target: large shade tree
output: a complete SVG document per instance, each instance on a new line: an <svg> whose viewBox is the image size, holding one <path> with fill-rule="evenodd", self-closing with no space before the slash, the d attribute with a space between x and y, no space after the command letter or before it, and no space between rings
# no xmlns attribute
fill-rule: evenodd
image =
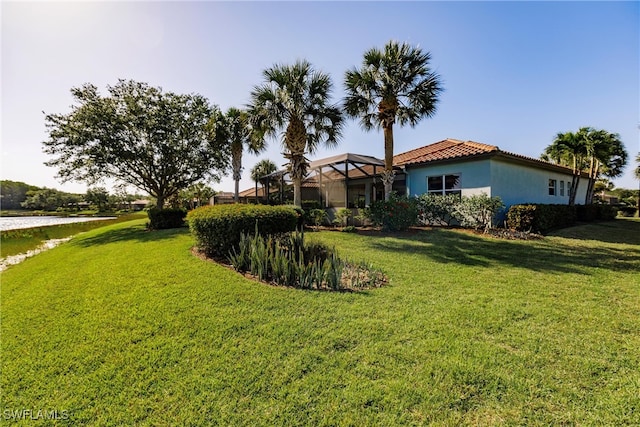
<svg viewBox="0 0 640 427"><path fill-rule="evenodd" d="M576 132L558 133L551 145L546 148L542 156L543 159L572 168L572 181L569 190L569 205L575 204L578 186L582 175L587 175L587 187L585 197L585 205L593 202L595 183L601 177L614 178L621 175L627 160L627 154L618 134L608 132L604 130L599 130L589 127L582 127Z"/></svg>
<svg viewBox="0 0 640 427"><path fill-rule="evenodd" d="M340 109L329 102L332 88L330 76L314 69L308 61L299 61L292 65L276 65L263 71L264 83L253 88L249 110L254 138L259 141L263 141L267 138L280 138L284 150L283 155L288 161L287 167L294 186L294 204L301 207L301 184L308 171L308 161L305 156L312 153L323 144L327 146L336 146L342 133L343 119Z"/></svg>
<svg viewBox="0 0 640 427"><path fill-rule="evenodd" d="M230 148L232 173L235 186L234 198L235 202L239 202L239 183L242 177L242 158L245 147L251 154L258 154L266 148L263 140L251 138L251 128L248 118L248 114L244 111L233 107L228 109L224 117L224 121L223 132L219 132L220 136L227 139Z"/></svg>
<svg viewBox="0 0 640 427"><path fill-rule="evenodd" d="M219 143L215 133L222 115L217 107L210 105L207 99L197 94L182 95L164 91L145 83L128 80L119 80L117 84L108 87L108 96L102 96L95 85L87 84L70 90L76 103L68 114L47 114L45 119L50 138L44 142L44 152L54 157L45 164L58 168L58 177L63 181L75 180L92 185L106 178L133 186L148 193L157 199L157 207L163 207L165 201L193 183L205 180L219 180L219 173L228 167L228 147Z"/></svg>
<svg viewBox="0 0 640 427"><path fill-rule="evenodd" d="M266 188L267 182L264 177L277 171L277 166L274 162L269 159L263 159L254 165L250 172L251 179L256 183L256 200L257 198L257 184L260 183L263 187L264 194L267 195L269 190Z"/></svg>
<svg viewBox="0 0 640 427"><path fill-rule="evenodd" d="M424 52L418 47L413 47L407 44L389 41L383 49L373 48L365 52L361 67L352 69L346 72L345 77L346 96L344 100L345 111L349 116L360 119L361 126L367 131L382 128L384 136L385 170L382 176L385 189L385 200L389 199L394 178L393 165L394 145L393 126L396 122L401 126L408 124L414 127L422 118L431 117L435 114L439 95L443 90L440 76L429 68L431 57L429 52Z"/></svg>

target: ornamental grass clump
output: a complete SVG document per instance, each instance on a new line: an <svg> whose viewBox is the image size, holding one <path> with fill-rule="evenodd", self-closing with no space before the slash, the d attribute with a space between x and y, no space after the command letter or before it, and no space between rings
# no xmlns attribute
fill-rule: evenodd
<svg viewBox="0 0 640 427"><path fill-rule="evenodd" d="M252 236L242 233L238 249L232 250L229 256L229 261L235 270L255 276L258 280L284 286L305 289L332 290L362 289L381 286L387 281L386 276L369 265L363 263L357 264L343 261L337 255L334 250L320 243L306 243L302 232L295 232L286 237L275 238L270 236L264 237L257 233Z"/></svg>

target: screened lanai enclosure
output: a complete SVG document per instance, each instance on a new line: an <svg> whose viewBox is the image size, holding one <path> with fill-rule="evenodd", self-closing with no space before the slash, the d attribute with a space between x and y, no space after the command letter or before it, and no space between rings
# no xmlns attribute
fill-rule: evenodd
<svg viewBox="0 0 640 427"><path fill-rule="evenodd" d="M384 169L384 161L370 156L348 153L338 155L310 162L308 176L302 181L302 197L303 203L317 200L317 205L324 208L364 208L376 200L384 199L384 187L380 177ZM263 190L268 187L269 201L285 203L292 197L288 194L292 185L287 170L281 170L266 176L261 181L265 185L261 188L257 188L250 192L243 192L250 199L252 195L262 202L267 202L267 192ZM401 168L394 168L396 173L393 190L403 194L405 190L405 176Z"/></svg>

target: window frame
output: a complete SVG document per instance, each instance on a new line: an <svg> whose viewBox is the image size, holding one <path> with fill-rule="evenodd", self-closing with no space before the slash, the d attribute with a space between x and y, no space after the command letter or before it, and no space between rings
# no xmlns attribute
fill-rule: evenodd
<svg viewBox="0 0 640 427"><path fill-rule="evenodd" d="M461 172L455 173L446 173L438 175L431 175L426 177L427 190L427 194L444 195L454 194L461 196L462 191L461 180ZM436 178L440 179L441 183L441 188L437 189L430 189L430 184L429 180ZM455 177L453 187L447 188L447 177Z"/></svg>
<svg viewBox="0 0 640 427"><path fill-rule="evenodd" d="M548 181L548 195L551 196L557 196L557 180L555 179L549 178Z"/></svg>

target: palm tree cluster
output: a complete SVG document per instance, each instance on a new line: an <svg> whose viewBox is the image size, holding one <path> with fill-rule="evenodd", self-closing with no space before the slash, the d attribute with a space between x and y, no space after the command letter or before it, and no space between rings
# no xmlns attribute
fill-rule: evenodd
<svg viewBox="0 0 640 427"><path fill-rule="evenodd" d="M547 147L541 157L545 160L571 168L573 172L571 185L569 191L569 204L574 206L579 182L582 175L586 174L588 179L585 204L591 204L593 200L595 183L602 176L609 178L614 178L621 175L627 160L627 154L619 135L603 130L599 130L588 127L582 127L576 132L558 133L552 144Z"/></svg>
<svg viewBox="0 0 640 427"><path fill-rule="evenodd" d="M268 139L280 139L284 156L288 162L286 166L293 183L295 205L301 206L301 183L307 174L309 162L306 156L312 154L322 145L332 147L337 145L341 137L344 124L343 109L348 117L360 118L364 130L382 129L384 133L385 155L385 198L389 197L393 180L393 124L415 126L422 118L434 116L442 86L439 76L429 68L430 54L408 44L389 41L383 50L373 48L366 52L360 69L355 68L346 72L344 81L346 92L342 107L330 101L333 85L329 75L317 70L306 60L297 61L293 65L277 64L263 71L263 83L254 87L251 93L251 100L246 110L230 109L215 127L220 130L216 138L227 141L232 155L232 171L235 184L235 198L237 202L242 168L242 154L245 147L251 152L258 153L265 149ZM260 177L253 177L257 183Z"/></svg>

